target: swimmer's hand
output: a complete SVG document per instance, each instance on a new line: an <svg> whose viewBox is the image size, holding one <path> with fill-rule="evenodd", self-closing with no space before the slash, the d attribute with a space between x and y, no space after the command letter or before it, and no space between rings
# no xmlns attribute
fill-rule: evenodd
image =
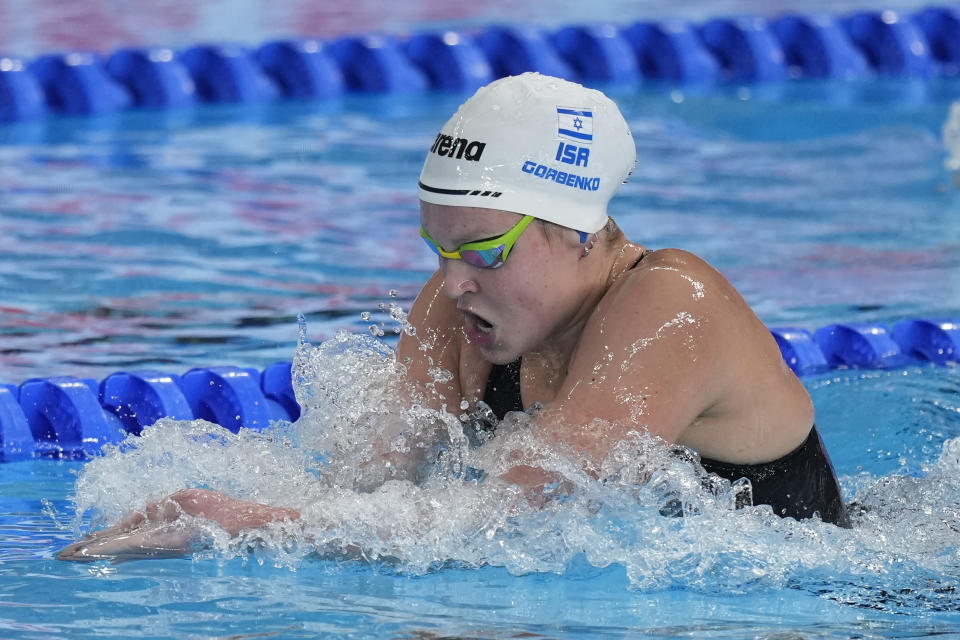
<svg viewBox="0 0 960 640"><path fill-rule="evenodd" d="M114 526L93 533L61 550L57 557L61 560L87 562L101 560L120 561L138 559L179 557L200 549L202 545L202 530L182 517L186 515L209 520L218 524L233 538L242 532L273 522L299 519L299 512L293 509L279 508L235 499L218 492L200 489L188 489L179 491L166 498L148 503L143 511L136 511Z"/></svg>

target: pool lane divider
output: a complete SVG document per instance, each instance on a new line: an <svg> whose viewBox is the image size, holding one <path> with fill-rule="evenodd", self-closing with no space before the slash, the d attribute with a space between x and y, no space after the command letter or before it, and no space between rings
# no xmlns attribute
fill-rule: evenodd
<svg viewBox="0 0 960 640"><path fill-rule="evenodd" d="M237 433L241 428L261 430L276 420L293 421L301 415L292 386L292 363L279 361L263 370L227 366L192 369L181 376L157 371L119 371L101 380L65 376L28 380L17 386L0 384L0 462L33 458L82 459L98 454L105 443L116 443L165 417L180 420L204 419ZM960 320L911 319L898 322L891 331L879 323L830 324L812 332L798 328L776 328L770 329L788 366L800 376L811 376L843 369L893 369L923 363L946 365L960 363Z"/></svg>
<svg viewBox="0 0 960 640"><path fill-rule="evenodd" d="M122 48L106 55L84 51L45 54L31 61L0 54L0 122L31 120L51 114L75 115L108 114L131 108L180 108L202 103L252 104L284 99L324 100L350 92L383 93L433 90L470 92L499 77L531 70L590 84L606 83L637 84L647 78L681 85L778 82L796 78L928 77L960 75L960 7L942 6L901 14L891 11L864 11L847 15L789 13L773 17L747 16L716 18L701 24L681 20L639 21L628 24L573 24L551 30L529 25L508 25L458 31L426 31L398 36L382 33L351 35L327 41L308 38L271 41L255 48L233 43L199 44L180 51L167 48Z"/></svg>

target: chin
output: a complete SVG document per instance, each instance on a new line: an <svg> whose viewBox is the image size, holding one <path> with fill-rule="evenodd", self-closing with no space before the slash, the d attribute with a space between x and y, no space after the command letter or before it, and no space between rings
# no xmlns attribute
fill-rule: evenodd
<svg viewBox="0 0 960 640"><path fill-rule="evenodd" d="M512 363L522 355L522 352L515 351L498 344L490 348L481 348L481 353L486 360L492 364L497 365L504 365Z"/></svg>

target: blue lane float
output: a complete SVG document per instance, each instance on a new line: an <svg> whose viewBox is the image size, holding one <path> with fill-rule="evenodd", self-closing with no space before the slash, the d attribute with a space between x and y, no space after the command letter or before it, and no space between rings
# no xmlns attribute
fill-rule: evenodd
<svg viewBox="0 0 960 640"><path fill-rule="evenodd" d="M139 435L142 429L153 424L160 418L165 417L184 420L194 419L194 413L183 392L181 379L177 376L155 371L138 371L136 372L118 372L110 375L101 382L99 388L99 401L104 408L118 417L126 432Z"/></svg>
<svg viewBox="0 0 960 640"><path fill-rule="evenodd" d="M770 329L788 366L798 375L802 376L820 373L829 369L829 365L823 352L809 331L801 328L787 327Z"/></svg>
<svg viewBox="0 0 960 640"><path fill-rule="evenodd" d="M12 385L0 385L0 462L25 459L35 456L36 442L33 436L29 422L19 404L19 389Z"/></svg>
<svg viewBox="0 0 960 640"><path fill-rule="evenodd" d="M103 60L98 54L85 52L75 52L63 54L53 54L39 57L28 65L28 69L37 79L44 92L47 107L54 112L66 115L91 115L115 112L132 105L133 101L129 90L111 77L107 71Z"/></svg>
<svg viewBox="0 0 960 640"><path fill-rule="evenodd" d="M700 28L700 35L707 47L718 59L727 79L734 82L766 82L779 81L787 78L786 62L783 51L779 43L771 32L767 21L760 17L742 17L731 19L720 18L709 21Z"/></svg>
<svg viewBox="0 0 960 640"><path fill-rule="evenodd" d="M281 95L278 87L257 63L250 48L237 44L199 45L188 49L178 56L191 76L201 99L206 102L223 103L258 103L276 99Z"/></svg>
<svg viewBox="0 0 960 640"><path fill-rule="evenodd" d="M330 47L331 52L342 71L349 90L365 93L406 92L425 90L428 86L427 77L403 53L396 39L388 35L373 34L364 36L354 36L342 38L333 42Z"/></svg>
<svg viewBox="0 0 960 640"><path fill-rule="evenodd" d="M306 100L325 99L341 95L344 90L344 81L342 72L323 43L315 39L301 39L270 42L261 46L255 53L255 59L265 72L279 87L286 98Z"/></svg>
<svg viewBox="0 0 960 640"><path fill-rule="evenodd" d="M35 75L27 71L25 64L20 59L0 56L0 122L18 121L36 119L46 114L47 110L45 95Z"/></svg>
<svg viewBox="0 0 960 640"><path fill-rule="evenodd" d="M574 75L570 67L558 54L550 42L546 30L532 25L518 25L516 26L497 26L485 29L475 36L476 41L487 58L494 76L499 78L511 75L517 75L526 71L535 71L556 77L570 78Z"/></svg>
<svg viewBox="0 0 960 640"><path fill-rule="evenodd" d="M283 416L290 420L299 419L301 410L294 393L292 381L292 368L290 362L280 362L267 367L261 375L261 388L267 400L271 405L274 415Z"/></svg>
<svg viewBox="0 0 960 640"><path fill-rule="evenodd" d="M931 7L913 13L861 12L848 15L792 13L775 16L720 17L701 24L670 20L594 25L567 25L551 30L529 25L497 25L466 32L415 32L401 37L380 33L351 35L328 42L310 38L269 42L254 50L242 44L200 44L179 52L168 49L121 49L109 56L106 64L97 52L67 52L26 61L0 56L0 122L36 119L48 114L105 114L130 107L181 108L196 103L250 103L284 99L325 100L349 92L382 93L432 90L469 92L492 79L531 70L587 83L637 84L648 78L684 85L721 81L739 83L777 82L793 78L868 78L875 75L920 77L960 75L960 10L954 7Z"/></svg>
<svg viewBox="0 0 960 640"><path fill-rule="evenodd" d="M157 371L116 372L99 381L68 376L29 380L18 386L0 384L0 462L40 457L77 459L96 455L106 443L117 442L128 434L136 434L163 417L182 420L204 419L236 432L242 429L264 430L272 422L298 420L301 411L293 389L291 362L278 362L262 370L226 366L192 369L181 376ZM960 363L960 319L918 319L901 320L891 330L878 323L836 323L813 331L794 327L770 328L787 365L801 377L852 369L889 369L928 363L951 366Z"/></svg>
<svg viewBox="0 0 960 640"><path fill-rule="evenodd" d="M232 367L217 367L206 369L195 369L188 372L182 377L182 387L194 416L220 425L235 433L241 428L261 430L267 427L272 419L289 419L288 415L273 415L270 410L277 408L268 402L260 386L260 374L257 370Z"/></svg>
<svg viewBox="0 0 960 640"><path fill-rule="evenodd" d="M870 67L866 58L847 36L840 24L831 16L824 14L807 15L797 14L790 14L779 17L771 23L770 28L783 50L788 70L792 77L823 78L848 78L864 76Z"/></svg>
<svg viewBox="0 0 960 640"><path fill-rule="evenodd" d="M841 367L876 369L899 367L907 363L908 359L884 325L871 323L848 323L828 325L817 330L814 334L814 339L821 349L829 365L834 368Z"/></svg>
<svg viewBox="0 0 960 640"><path fill-rule="evenodd" d="M174 52L169 48L137 49L119 49L111 55L106 63L106 69L112 78L129 89L135 105L150 108L173 108L191 106L197 102L196 86L185 67L177 58Z"/></svg>
<svg viewBox="0 0 960 640"><path fill-rule="evenodd" d="M702 84L716 82L720 76L720 65L718 61L705 46L696 29L691 23L683 21L672 21L660 22L640 21L622 29L621 33L633 50L636 57L640 73L645 77L691 84Z"/></svg>
<svg viewBox="0 0 960 640"><path fill-rule="evenodd" d="M952 76L960 74L960 11L956 8L938 7L940 8L929 8L914 14L913 20L920 28L930 47L930 54L937 66L937 70L941 75Z"/></svg>
<svg viewBox="0 0 960 640"><path fill-rule="evenodd" d="M941 365L957 362L960 355L960 323L950 320L937 320L921 319L919 320L907 320L897 323L893 329L893 338L901 347L905 353L914 358L930 361Z"/></svg>
<svg viewBox="0 0 960 640"><path fill-rule="evenodd" d="M635 56L629 44L615 25L608 24L581 26L570 26L559 29L552 37L551 41L557 51L574 72L574 79L588 84L599 83L631 83L640 80L640 75Z"/></svg>
<svg viewBox="0 0 960 640"><path fill-rule="evenodd" d="M427 75L431 88L448 91L472 92L494 79L491 66L480 47L467 35L451 31L440 33L417 34L404 43L403 50L406 56Z"/></svg>
<svg viewBox="0 0 960 640"><path fill-rule="evenodd" d="M879 73L885 75L923 77L931 75L934 69L929 46L921 29L912 21L892 11L878 12L863 12L845 18L841 21L852 42L865 53L872 67Z"/></svg>
<svg viewBox="0 0 960 640"><path fill-rule="evenodd" d="M29 425L34 442L36 456L44 457L65 458L81 458L98 452L104 444L119 442L124 436L124 430L119 419L100 405L96 381L65 376L28 380L19 387L19 403Z"/></svg>

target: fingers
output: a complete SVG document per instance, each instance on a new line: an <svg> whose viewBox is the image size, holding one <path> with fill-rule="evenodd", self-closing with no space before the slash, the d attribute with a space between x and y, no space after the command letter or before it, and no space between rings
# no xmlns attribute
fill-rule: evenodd
<svg viewBox="0 0 960 640"><path fill-rule="evenodd" d="M179 522L171 524L146 525L128 532L122 532L111 535L102 535L96 538L89 538L70 545L62 550L57 556L58 560L83 562L89 562L101 560L123 561L136 559L180 557L198 549L199 532L195 529Z"/></svg>
<svg viewBox="0 0 960 640"><path fill-rule="evenodd" d="M113 557L112 551L120 552L125 548L130 548L137 557L167 557L164 546L170 543L173 555L180 555L184 553L182 541L173 538L171 525L177 522L184 511L174 496L148 502L142 511L134 511L115 525L90 533L82 539L64 548L56 555L60 560L87 561ZM159 546L151 553L150 535L154 538ZM138 545L147 550L137 551ZM171 530L161 534L165 527ZM179 529L186 528L180 524Z"/></svg>

